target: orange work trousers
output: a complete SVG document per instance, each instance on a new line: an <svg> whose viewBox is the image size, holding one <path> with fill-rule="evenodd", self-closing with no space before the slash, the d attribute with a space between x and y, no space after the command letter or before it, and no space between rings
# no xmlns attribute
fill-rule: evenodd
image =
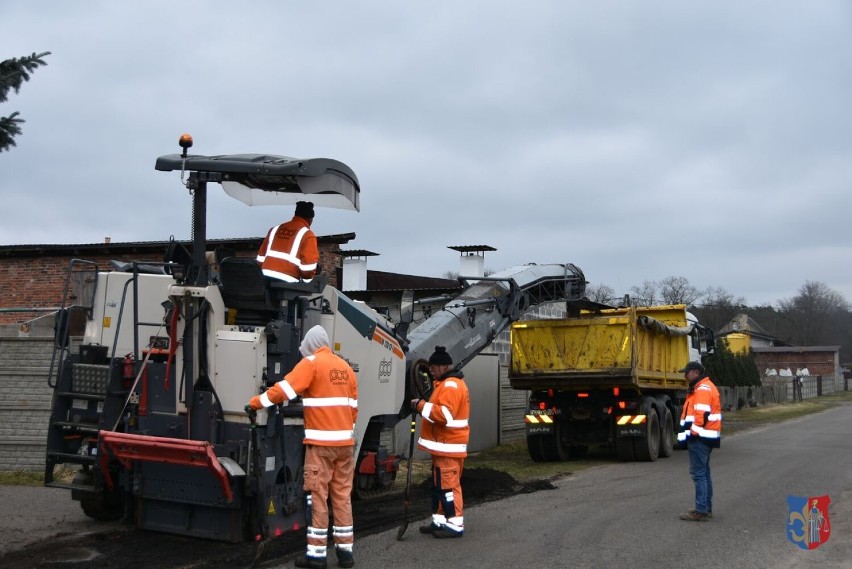
<svg viewBox="0 0 852 569"><path fill-rule="evenodd" d="M433 478L432 483L432 509L433 513L443 514L447 518L463 518L463 500L461 484L461 480L465 457L452 457L432 455ZM448 494L452 495L452 499L448 499Z"/></svg>
<svg viewBox="0 0 852 569"><path fill-rule="evenodd" d="M311 493L312 515L308 530L308 548L324 548L327 543L327 533L329 525L329 512L328 503L330 498L334 522L334 542L337 547L351 551L354 538L351 502L355 463L353 446L328 446L306 445L304 472L304 490Z"/></svg>

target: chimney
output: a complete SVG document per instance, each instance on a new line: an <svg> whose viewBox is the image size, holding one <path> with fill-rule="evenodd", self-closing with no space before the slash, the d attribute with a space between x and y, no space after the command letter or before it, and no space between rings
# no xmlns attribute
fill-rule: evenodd
<svg viewBox="0 0 852 569"><path fill-rule="evenodd" d="M111 242L111 237L108 236L104 238L104 243L106 244L110 244Z"/></svg>
<svg viewBox="0 0 852 569"><path fill-rule="evenodd" d="M379 254L364 250L353 250L347 251L341 250L340 253L342 260L342 276L341 291L362 291L367 290L367 257Z"/></svg>
<svg viewBox="0 0 852 569"><path fill-rule="evenodd" d="M460 254L459 277L485 277L484 254L487 251L496 251L496 249L487 245L470 245L468 246L448 246L448 248L458 251Z"/></svg>

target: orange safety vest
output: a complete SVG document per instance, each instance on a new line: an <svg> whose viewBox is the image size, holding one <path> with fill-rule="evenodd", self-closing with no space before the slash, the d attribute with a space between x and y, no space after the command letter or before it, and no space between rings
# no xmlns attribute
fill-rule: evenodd
<svg viewBox="0 0 852 569"><path fill-rule="evenodd" d="M304 444L323 446L351 446L355 444L354 429L358 411L357 380L355 372L347 362L332 352L329 347L323 346L313 354L301 359L291 372L261 395L252 399L251 404L253 408L268 407L301 395L304 408L305 433Z"/></svg>
<svg viewBox="0 0 852 569"><path fill-rule="evenodd" d="M288 282L297 282L301 280L309 280L315 275L319 259L317 240L307 221L302 217L294 216L292 220L274 227L268 232L258 252L257 259L264 275Z"/></svg>
<svg viewBox="0 0 852 569"><path fill-rule="evenodd" d="M441 379L435 382L435 388L428 402L424 403L420 411L424 421L421 422L421 434L417 447L434 455L453 457L466 457L469 438L470 399L469 392L461 372L452 370Z"/></svg>
<svg viewBox="0 0 852 569"><path fill-rule="evenodd" d="M682 411L678 436L678 441L683 444L691 437L696 437L710 446L717 449L720 445L722 422L722 414L719 391L707 375L695 384L687 395Z"/></svg>

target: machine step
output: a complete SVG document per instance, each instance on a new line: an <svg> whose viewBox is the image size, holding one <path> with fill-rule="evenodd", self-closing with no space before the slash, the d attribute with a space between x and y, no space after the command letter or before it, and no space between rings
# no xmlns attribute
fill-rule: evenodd
<svg viewBox="0 0 852 569"><path fill-rule="evenodd" d="M82 432L95 433L99 432L99 427L97 424L89 423L85 423L65 421L58 421L53 423L53 426L74 429L76 429Z"/></svg>
<svg viewBox="0 0 852 569"><path fill-rule="evenodd" d="M81 393L75 392L58 392L57 395L61 397L71 398L76 399L91 400L104 401L106 398L106 396L101 394Z"/></svg>
<svg viewBox="0 0 852 569"><path fill-rule="evenodd" d="M79 491L83 492L96 493L101 492L91 485L87 485L68 483L55 482L45 483L45 487L68 489L74 491Z"/></svg>
<svg viewBox="0 0 852 569"><path fill-rule="evenodd" d="M94 456L86 456L77 454L54 452L48 452L46 457L54 459L54 463L60 463L89 464L94 464L98 458Z"/></svg>

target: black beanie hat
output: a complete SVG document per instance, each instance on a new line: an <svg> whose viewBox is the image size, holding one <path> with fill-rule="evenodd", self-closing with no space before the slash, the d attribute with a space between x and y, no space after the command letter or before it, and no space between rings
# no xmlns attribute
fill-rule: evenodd
<svg viewBox="0 0 852 569"><path fill-rule="evenodd" d="M434 353L430 357L428 363L431 365L454 365L451 357L447 352L445 347L441 346L436 346Z"/></svg>
<svg viewBox="0 0 852 569"><path fill-rule="evenodd" d="M314 219L314 207L312 202L300 201L296 203L295 215L307 219Z"/></svg>

